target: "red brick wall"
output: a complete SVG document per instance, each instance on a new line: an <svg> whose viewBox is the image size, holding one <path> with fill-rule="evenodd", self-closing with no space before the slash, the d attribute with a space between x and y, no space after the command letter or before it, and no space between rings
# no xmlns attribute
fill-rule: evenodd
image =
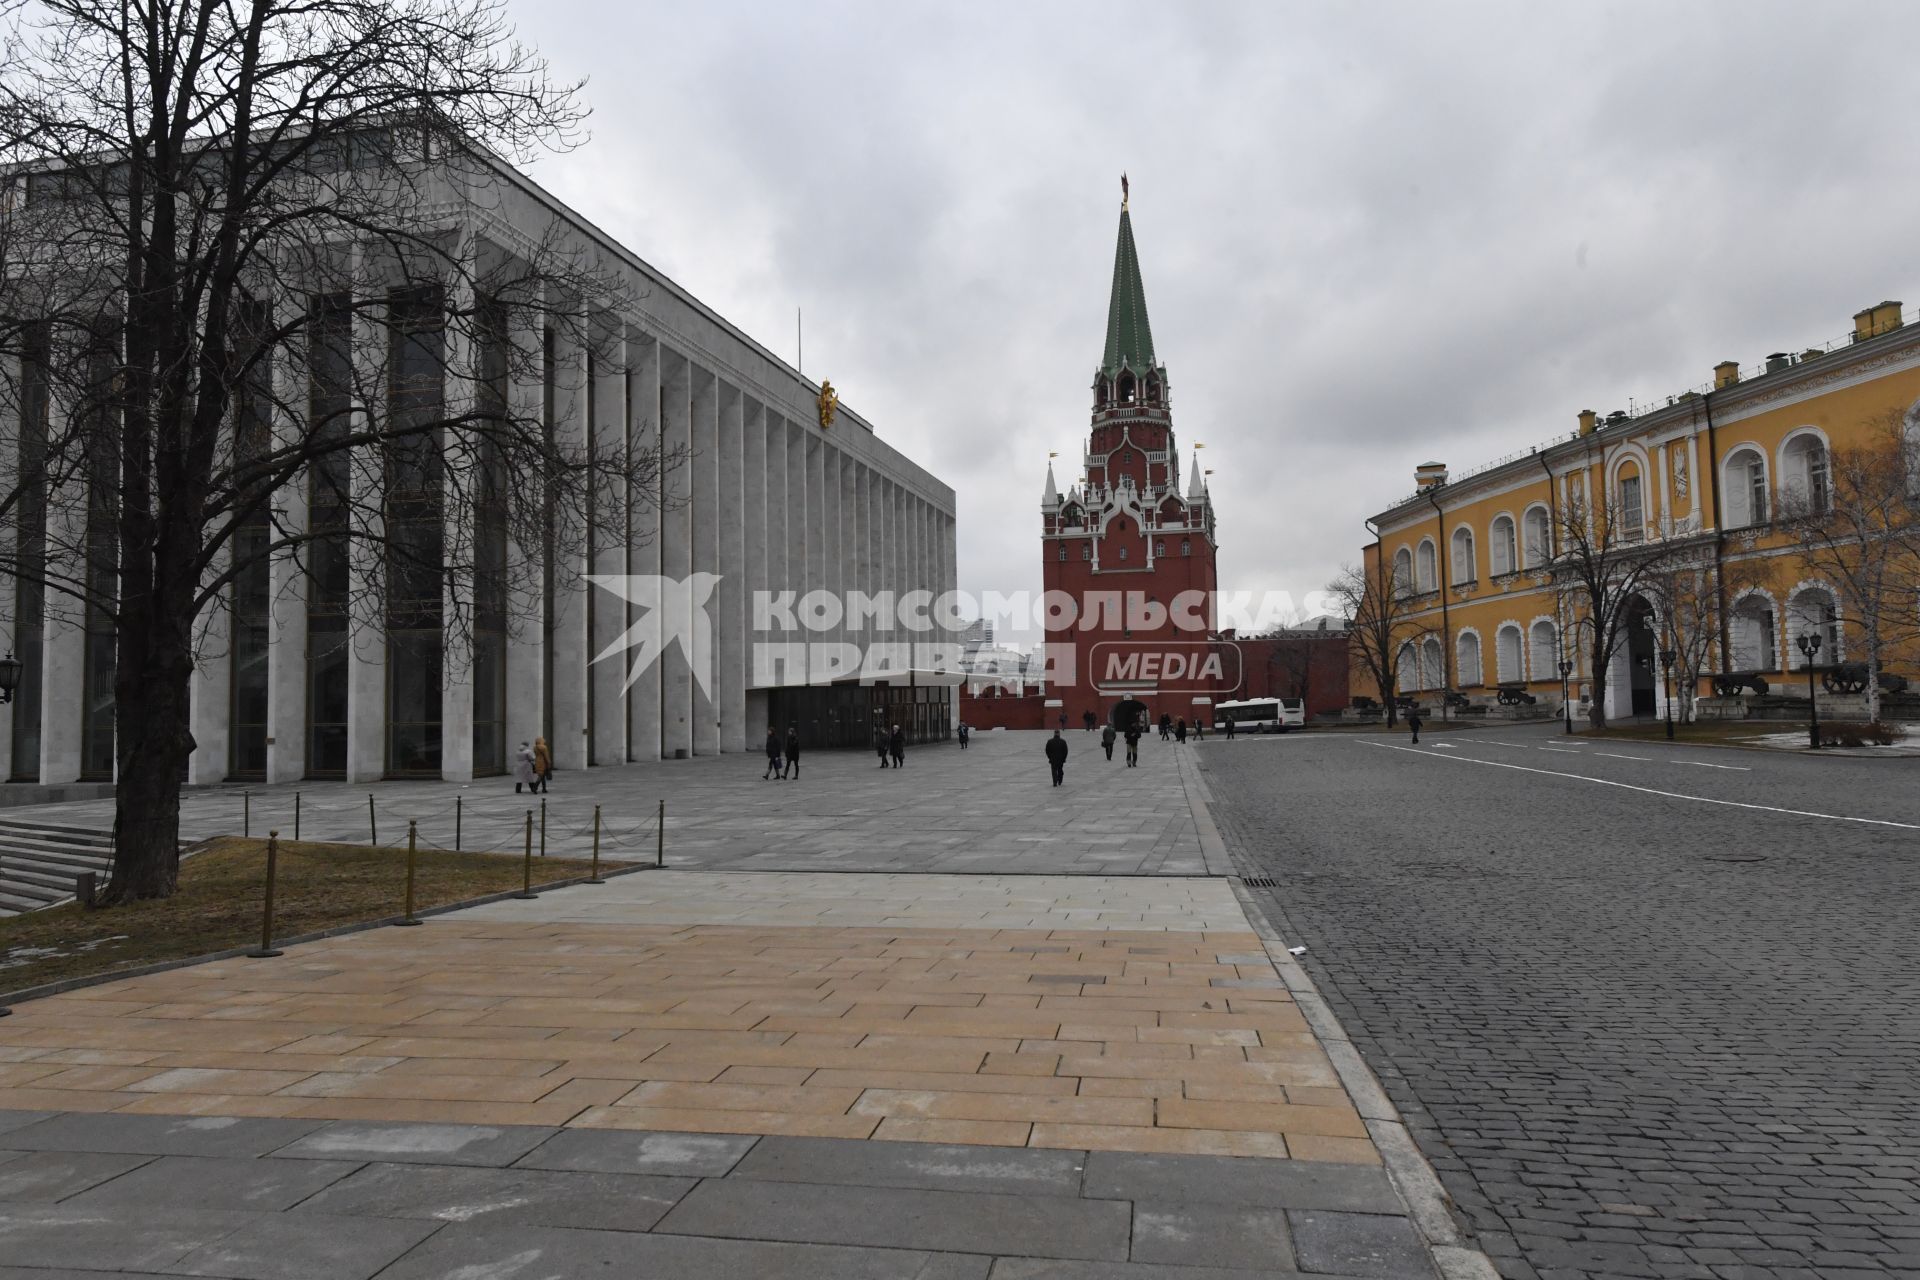
<svg viewBox="0 0 1920 1280"><path fill-rule="evenodd" d="M1231 696L1238 700L1272 697L1305 697L1308 718L1332 714L1350 705L1347 641L1345 633L1331 632L1238 641L1243 655L1243 688Z"/></svg>
<svg viewBox="0 0 1920 1280"><path fill-rule="evenodd" d="M974 729L1036 729L1047 727L1049 713L1057 720L1058 709L1045 709L1046 695L1036 694L1014 695L1001 690L983 689L977 694L969 692L965 685L960 690L958 718Z"/></svg>

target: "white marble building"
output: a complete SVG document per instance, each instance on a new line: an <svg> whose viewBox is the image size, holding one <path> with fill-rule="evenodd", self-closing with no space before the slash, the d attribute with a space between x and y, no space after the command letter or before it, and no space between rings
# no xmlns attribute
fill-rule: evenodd
<svg viewBox="0 0 1920 1280"><path fill-rule="evenodd" d="M546 735L559 769L758 748L769 723L798 724L811 745L863 741L876 709L920 739L946 736L953 714L950 687L909 678L877 691L842 678L832 687L808 687L804 672L785 671L779 688L753 672L750 602L756 590L946 592L955 586L955 497L947 485L882 441L874 426L846 408L822 428L817 385L518 173L505 169L485 202L462 209L453 183L451 221L475 254L520 252L530 228L558 221L573 248L603 271L620 273L631 311L587 317L624 354L594 376L582 343L557 333L545 386L514 377L506 391L522 405L545 404L551 428L566 438L607 443L659 431L667 448L687 447L690 461L667 476L680 501L608 519L631 533L556 568L525 604L538 621L479 638L480 653L445 654L454 633L405 635L315 610L310 579L287 563L263 564L246 600L206 618L207 641L193 684L191 782L440 776L455 781L504 771L518 742ZM112 646L71 603L0 579L0 642L28 663L20 699L0 710L0 779L46 785L112 776ZM626 661L590 662L628 627L629 610L613 595L587 586L583 573L686 576L700 570L721 577L712 602L717 669L709 697L676 647L628 690ZM277 495L278 517L295 526L312 517L304 485ZM0 536L26 537L22 521L67 519L58 505L18 513ZM447 376L446 401L475 393ZM816 639L865 641L845 627ZM353 563L352 574L379 573L380 564Z"/></svg>

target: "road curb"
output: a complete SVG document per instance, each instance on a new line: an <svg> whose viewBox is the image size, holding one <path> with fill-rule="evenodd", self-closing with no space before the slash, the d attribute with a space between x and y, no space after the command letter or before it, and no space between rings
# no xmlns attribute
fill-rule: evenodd
<svg viewBox="0 0 1920 1280"><path fill-rule="evenodd" d="M1487 1255L1465 1243L1453 1216L1450 1198L1392 1102L1308 974L1289 951L1282 936L1237 876L1229 882L1245 915L1265 944L1266 952L1327 1055L1341 1083L1365 1123L1370 1136L1444 1280L1499 1280L1498 1272Z"/></svg>
<svg viewBox="0 0 1920 1280"><path fill-rule="evenodd" d="M1234 873L1232 862L1210 812L1210 792L1195 760L1187 752L1177 752L1176 761L1182 784L1195 823L1207 875L1230 878Z"/></svg>

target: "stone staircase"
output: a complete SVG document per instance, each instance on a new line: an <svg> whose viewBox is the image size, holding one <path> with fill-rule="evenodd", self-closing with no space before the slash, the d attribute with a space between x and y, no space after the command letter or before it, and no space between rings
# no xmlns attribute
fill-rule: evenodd
<svg viewBox="0 0 1920 1280"><path fill-rule="evenodd" d="M0 817L0 916L15 915L73 899L77 875L94 872L101 887L105 885L113 853L112 831L61 825L21 818Z"/></svg>

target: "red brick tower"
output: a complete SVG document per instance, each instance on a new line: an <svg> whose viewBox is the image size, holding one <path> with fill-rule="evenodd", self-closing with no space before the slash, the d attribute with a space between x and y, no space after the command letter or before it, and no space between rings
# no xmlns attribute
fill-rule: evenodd
<svg viewBox="0 0 1920 1280"><path fill-rule="evenodd" d="M1044 582L1047 590L1066 592L1078 602L1077 618L1060 623L1047 637L1060 677L1048 689L1074 728L1089 710L1106 722L1127 699L1143 702L1150 716L1211 720L1210 703L1238 680L1237 653L1212 641L1217 580L1214 512L1197 462L1183 493L1166 368L1156 359L1127 202L1123 197L1104 352L1093 382L1091 423L1082 478L1062 495L1050 462L1042 501ZM1063 648L1071 652L1072 679L1066 678Z"/></svg>

